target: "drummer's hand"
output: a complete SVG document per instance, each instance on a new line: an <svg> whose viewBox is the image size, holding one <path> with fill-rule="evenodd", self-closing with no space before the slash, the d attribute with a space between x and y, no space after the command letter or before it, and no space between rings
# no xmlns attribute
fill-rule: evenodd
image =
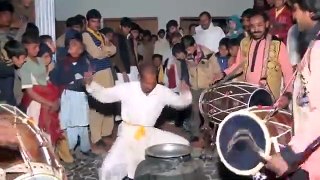
<svg viewBox="0 0 320 180"><path fill-rule="evenodd" d="M281 109L283 109L287 108L290 102L290 101L287 96L284 96L284 95L280 97L277 104L275 106Z"/></svg>
<svg viewBox="0 0 320 180"><path fill-rule="evenodd" d="M9 148L16 149L17 148L19 143L17 137L17 129L13 127L13 126L10 122L4 121L0 121L0 146Z"/></svg>
<svg viewBox="0 0 320 180"><path fill-rule="evenodd" d="M282 176L289 168L287 163L286 162L282 157L280 153L278 153L274 155L267 161L266 168L272 171L278 175L278 176Z"/></svg>
<svg viewBox="0 0 320 180"><path fill-rule="evenodd" d="M222 79L223 79L224 76L222 72L220 73L215 73L213 76L213 84L218 81Z"/></svg>
<svg viewBox="0 0 320 180"><path fill-rule="evenodd" d="M262 88L266 88L267 86L267 81L263 79L262 78L259 82L259 86Z"/></svg>

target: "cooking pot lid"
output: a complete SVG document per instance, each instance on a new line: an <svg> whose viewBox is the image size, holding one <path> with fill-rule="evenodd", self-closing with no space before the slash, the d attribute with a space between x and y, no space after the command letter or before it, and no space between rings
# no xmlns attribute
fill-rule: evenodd
<svg viewBox="0 0 320 180"><path fill-rule="evenodd" d="M158 145L152 146L146 149L146 155L149 156L160 158L174 158L189 155L191 154L191 147L186 145L178 144L162 144Z"/></svg>

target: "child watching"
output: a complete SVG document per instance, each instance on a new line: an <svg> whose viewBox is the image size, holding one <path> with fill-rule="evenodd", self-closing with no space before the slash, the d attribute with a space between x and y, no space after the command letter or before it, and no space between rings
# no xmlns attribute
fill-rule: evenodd
<svg viewBox="0 0 320 180"><path fill-rule="evenodd" d="M235 63L237 56L240 45L240 43L238 39L236 38L232 38L234 39L230 39L228 45L230 56L228 63L228 67L229 67L233 64Z"/></svg>
<svg viewBox="0 0 320 180"><path fill-rule="evenodd" d="M48 75L52 69L53 67L54 66L50 66L50 65L52 61L52 57L53 53L51 49L47 44L41 43L40 43L38 55L38 57L42 59L46 68L47 74Z"/></svg>
<svg viewBox="0 0 320 180"><path fill-rule="evenodd" d="M89 109L87 97L83 83L83 79L85 75L90 69L89 62L84 52L84 45L82 41L82 34L75 30L71 29L66 32L65 45L69 53L63 59L58 61L55 67L50 76L52 83L64 89L61 98L61 103L60 120L61 128L66 132L68 139L70 152L74 151L78 141L78 136L80 139L80 149L83 155L93 155L90 150L91 148L88 129L89 125Z"/></svg>
<svg viewBox="0 0 320 180"><path fill-rule="evenodd" d="M0 100L2 103L6 103L11 105L16 106L17 104L14 94L14 89L15 73L16 69L20 69L25 62L25 61L27 54L27 52L23 45L19 42L15 40L9 40L4 46L0 53Z"/></svg>
<svg viewBox="0 0 320 180"><path fill-rule="evenodd" d="M43 35L41 36L40 37L40 42L45 44L50 48L52 53L51 52L52 56L51 54L52 57L50 58L54 61L50 62L50 64L48 65L50 72L54 67L54 62L56 62L56 56L53 56L56 52L57 51L55 42L53 40L51 36L49 35Z"/></svg>
<svg viewBox="0 0 320 180"><path fill-rule="evenodd" d="M222 71L228 68L229 53L228 46L229 39L227 38L223 38L219 43L219 51L220 52L216 53L217 60L219 63L220 67Z"/></svg>
<svg viewBox="0 0 320 180"><path fill-rule="evenodd" d="M38 92L33 89L34 86L39 86L39 88L46 87L47 85L47 74L46 67L43 60L37 57L39 51L40 37L33 33L25 33L22 37L22 42L27 50L28 55L27 59L25 63L20 70L20 75L22 87L24 91L24 96L22 100L22 106L25 110L28 115L33 118L37 126L39 119L40 111L41 107L45 107L46 109L50 109L50 111L58 111L59 107L59 101L52 101L48 100Z"/></svg>
<svg viewBox="0 0 320 180"><path fill-rule="evenodd" d="M40 42L45 44L51 49L52 53L55 53L56 51L56 46L51 36L49 35L41 35L40 38Z"/></svg>
<svg viewBox="0 0 320 180"><path fill-rule="evenodd" d="M165 74L163 64L162 66L163 56L159 54L154 54L152 57L153 64L158 68L158 83L160 84L164 84L164 78Z"/></svg>
<svg viewBox="0 0 320 180"><path fill-rule="evenodd" d="M56 152L62 161L66 163L72 163L74 159L73 158L69 150L68 145L66 138L61 129L60 124L58 112L50 112L46 109L42 107L41 110L39 120L39 127L43 130L50 135L53 147L56 147ZM50 78L47 82L47 86L39 88L38 86L33 87L34 91L42 94L46 99L51 101L55 101L59 100L61 95L61 91L58 86L56 86L50 82ZM45 43L41 43L39 47L38 57L42 60L46 68L47 77L52 70L50 66L52 61L52 51L50 47Z"/></svg>

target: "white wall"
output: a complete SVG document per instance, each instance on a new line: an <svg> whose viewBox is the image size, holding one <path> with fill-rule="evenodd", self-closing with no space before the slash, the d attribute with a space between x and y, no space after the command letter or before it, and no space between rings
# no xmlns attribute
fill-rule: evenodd
<svg viewBox="0 0 320 180"><path fill-rule="evenodd" d="M179 22L179 17L189 17L198 16L203 11L208 11L214 16L229 16L235 14L240 15L242 11L253 6L253 0L56 0L56 16L57 20L65 20L70 17L79 13L85 15L87 11L93 8L98 9L104 18L117 18L126 16L129 17L158 17L159 23L159 28L164 28L168 20L175 19Z"/></svg>

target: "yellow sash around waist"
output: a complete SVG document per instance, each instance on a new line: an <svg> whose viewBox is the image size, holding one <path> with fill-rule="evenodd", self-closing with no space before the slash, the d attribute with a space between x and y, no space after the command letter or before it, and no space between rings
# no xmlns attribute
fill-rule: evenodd
<svg viewBox="0 0 320 180"><path fill-rule="evenodd" d="M140 140L144 137L145 137L146 133L146 131L145 126L137 125L133 124L123 121L124 123L131 126L135 126L138 127L138 128L135 133L134 136L135 140L139 141Z"/></svg>

